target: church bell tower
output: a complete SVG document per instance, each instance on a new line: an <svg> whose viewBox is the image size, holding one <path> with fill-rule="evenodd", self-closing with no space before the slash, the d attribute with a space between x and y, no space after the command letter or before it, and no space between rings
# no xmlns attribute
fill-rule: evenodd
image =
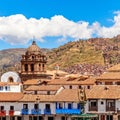
<svg viewBox="0 0 120 120"><path fill-rule="evenodd" d="M40 48L37 46L35 41L33 41L31 46L28 47L25 53L25 55L22 55L21 64L21 77L22 81L24 81L28 79L37 79L41 78L46 77L45 75L46 69L47 57L42 53Z"/></svg>

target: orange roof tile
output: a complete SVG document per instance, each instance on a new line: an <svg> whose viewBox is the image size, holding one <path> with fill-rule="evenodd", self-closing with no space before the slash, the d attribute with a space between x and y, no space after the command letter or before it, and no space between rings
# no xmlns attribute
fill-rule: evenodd
<svg viewBox="0 0 120 120"><path fill-rule="evenodd" d="M18 85L22 83L14 82L0 82L0 86L13 85Z"/></svg>
<svg viewBox="0 0 120 120"><path fill-rule="evenodd" d="M65 102L63 101L72 102L72 101L77 102L82 101L80 95L80 90L78 89L63 89L60 93L56 95L56 101L60 101Z"/></svg>
<svg viewBox="0 0 120 120"><path fill-rule="evenodd" d="M109 72L120 72L120 64L118 64L108 69Z"/></svg>
<svg viewBox="0 0 120 120"><path fill-rule="evenodd" d="M25 102L29 102L27 101L33 102L37 102L37 99L35 99L39 97L40 101L39 99L39 102L55 102L59 101L62 102L60 101L67 102L77 102L81 101L81 100L78 94L79 94L79 90L77 89L65 89L63 90L56 95L38 95L28 94L24 94L24 97L18 101Z"/></svg>
<svg viewBox="0 0 120 120"><path fill-rule="evenodd" d="M92 89L88 90L86 90L86 95L88 99L119 99L120 97L120 86L114 85L94 85Z"/></svg>
<svg viewBox="0 0 120 120"><path fill-rule="evenodd" d="M83 80L82 80L79 78L73 79L72 77L71 79L69 78L65 79L67 78L62 78L64 79L56 79L52 80L47 84L52 85L94 85L95 83L95 78L90 78Z"/></svg>
<svg viewBox="0 0 120 120"><path fill-rule="evenodd" d="M47 79L30 79L26 81L22 84L25 85L37 85L41 83L39 82L45 82L43 81L49 82L51 80Z"/></svg>
<svg viewBox="0 0 120 120"><path fill-rule="evenodd" d="M120 72L105 72L107 73L103 73L100 77L96 78L96 80L120 80Z"/></svg>
<svg viewBox="0 0 120 120"><path fill-rule="evenodd" d="M23 96L23 94L21 93L0 93L0 101L3 101L1 102L6 101L16 101L20 100Z"/></svg>
<svg viewBox="0 0 120 120"><path fill-rule="evenodd" d="M30 86L24 90L27 91L36 91L34 90L41 91L48 91L48 90L52 91L56 91L60 88L60 84L59 86L57 85L58 86L54 85L42 85L38 86Z"/></svg>

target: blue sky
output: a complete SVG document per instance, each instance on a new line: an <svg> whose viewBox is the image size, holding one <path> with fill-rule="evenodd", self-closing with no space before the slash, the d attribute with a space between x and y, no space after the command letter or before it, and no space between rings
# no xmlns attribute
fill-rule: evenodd
<svg viewBox="0 0 120 120"><path fill-rule="evenodd" d="M120 34L120 1L118 0L1 0L0 3L0 50L10 48L24 48L28 47L31 43L34 35L35 39L41 48L54 48L64 44L68 42L68 41L72 41L80 39L87 39L93 37L110 37L110 38Z"/></svg>

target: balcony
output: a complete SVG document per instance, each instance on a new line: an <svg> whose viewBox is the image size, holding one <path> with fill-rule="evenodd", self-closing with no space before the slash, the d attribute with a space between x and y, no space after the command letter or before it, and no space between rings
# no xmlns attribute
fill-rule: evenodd
<svg viewBox="0 0 120 120"><path fill-rule="evenodd" d="M47 115L51 114L51 109L44 109L44 114L48 114Z"/></svg>
<svg viewBox="0 0 120 120"><path fill-rule="evenodd" d="M89 109L89 111L98 111L98 107L96 106L90 106Z"/></svg>
<svg viewBox="0 0 120 120"><path fill-rule="evenodd" d="M106 111L115 111L115 106L109 106L111 107L107 106L106 107Z"/></svg>
<svg viewBox="0 0 120 120"><path fill-rule="evenodd" d="M9 115L12 116L14 115L14 110L9 110Z"/></svg>
<svg viewBox="0 0 120 120"><path fill-rule="evenodd" d="M0 116L6 116L6 111L4 110L0 110Z"/></svg>
<svg viewBox="0 0 120 120"><path fill-rule="evenodd" d="M36 115L42 114L41 113L41 109L32 109L31 112L31 114Z"/></svg>
<svg viewBox="0 0 120 120"><path fill-rule="evenodd" d="M21 112L22 115L28 115L29 113L29 109L22 109Z"/></svg>
<svg viewBox="0 0 120 120"><path fill-rule="evenodd" d="M65 108L61 109L57 108L56 110L56 114L80 114L81 112L81 110L79 109L63 109Z"/></svg>

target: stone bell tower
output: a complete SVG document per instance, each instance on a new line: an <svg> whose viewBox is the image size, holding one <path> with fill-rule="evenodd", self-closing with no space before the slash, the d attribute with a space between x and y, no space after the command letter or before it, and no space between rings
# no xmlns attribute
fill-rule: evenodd
<svg viewBox="0 0 120 120"><path fill-rule="evenodd" d="M46 77L46 73L45 75L46 69L47 58L43 53L42 55L41 49L37 46L35 41L33 41L32 45L28 47L25 53L25 55L22 55L21 64L21 75L20 73L22 81L24 81L28 79L37 79L41 78Z"/></svg>

